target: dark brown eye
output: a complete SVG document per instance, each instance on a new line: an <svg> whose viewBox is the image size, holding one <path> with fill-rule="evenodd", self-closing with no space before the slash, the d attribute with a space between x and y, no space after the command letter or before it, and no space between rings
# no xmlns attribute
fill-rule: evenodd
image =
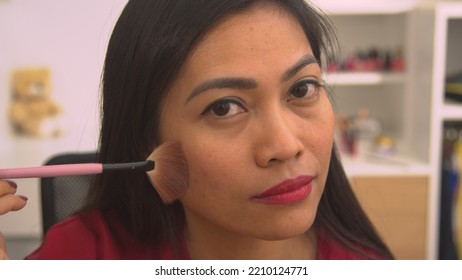
<svg viewBox="0 0 462 280"><path fill-rule="evenodd" d="M309 88L309 85L305 83L301 84L300 84L294 87L292 91L292 95L295 97L300 98L304 97L307 93Z"/></svg>
<svg viewBox="0 0 462 280"><path fill-rule="evenodd" d="M236 100L230 99L222 99L224 100L219 100L213 103L206 108L202 113L202 115L209 114L216 116L214 117L223 118L229 118L246 111L244 105L240 102Z"/></svg>
<svg viewBox="0 0 462 280"><path fill-rule="evenodd" d="M308 99L314 96L319 92L319 88L322 87L317 81L313 80L305 80L296 84L290 89L288 98L289 100L296 99Z"/></svg>
<svg viewBox="0 0 462 280"><path fill-rule="evenodd" d="M220 116L224 116L228 114L229 113L231 104L228 102L220 102L216 104L214 104L211 108L211 110L215 115Z"/></svg>

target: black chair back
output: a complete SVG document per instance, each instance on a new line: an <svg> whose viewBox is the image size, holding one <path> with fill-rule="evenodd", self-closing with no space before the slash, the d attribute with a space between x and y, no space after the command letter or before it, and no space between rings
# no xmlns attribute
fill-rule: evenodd
<svg viewBox="0 0 462 280"><path fill-rule="evenodd" d="M51 226L69 217L82 206L91 185L96 175L84 175L82 176L70 176L43 178L40 179L42 208L43 232L44 236ZM43 165L73 164L78 163L92 163L96 162L96 153L81 153L61 154L54 156L46 161Z"/></svg>

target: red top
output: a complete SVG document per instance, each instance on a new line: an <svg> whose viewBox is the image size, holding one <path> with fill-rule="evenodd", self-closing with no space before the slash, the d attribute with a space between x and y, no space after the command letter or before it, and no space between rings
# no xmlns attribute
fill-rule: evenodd
<svg viewBox="0 0 462 280"><path fill-rule="evenodd" d="M116 215L108 215L104 216L101 212L97 211L84 215L75 216L50 228L43 243L39 248L25 258L28 259L44 259L48 260L57 259L65 260L102 259L135 259L139 260L144 259L174 259L173 249L169 246L165 246L158 248L152 248L145 246L140 246L118 221ZM349 250L341 246L337 242L322 235L318 235L318 259L322 260L333 259L341 260L348 259L365 259L365 257ZM190 259L186 246L183 239L180 259Z"/></svg>

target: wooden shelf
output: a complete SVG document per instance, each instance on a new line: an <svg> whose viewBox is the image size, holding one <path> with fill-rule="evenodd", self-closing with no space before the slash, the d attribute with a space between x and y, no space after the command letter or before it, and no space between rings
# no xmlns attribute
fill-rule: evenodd
<svg viewBox="0 0 462 280"><path fill-rule="evenodd" d="M405 259L414 260L418 260L425 259L427 247L425 233L428 226L428 212L427 208L428 198L428 182L429 178L426 176L401 176L385 177L375 176L373 177L361 177L351 178L352 187L362 207L369 217L383 239L393 253L396 259L401 260Z"/></svg>

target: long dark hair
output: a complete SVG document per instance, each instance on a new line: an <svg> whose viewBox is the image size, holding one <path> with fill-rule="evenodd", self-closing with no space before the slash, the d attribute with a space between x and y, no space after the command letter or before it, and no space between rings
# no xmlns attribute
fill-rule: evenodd
<svg viewBox="0 0 462 280"><path fill-rule="evenodd" d="M130 0L124 9L115 27L109 43L102 78L102 114L99 155L99 162L123 162L144 160L161 141L159 133L159 117L164 97L177 77L190 52L201 40L210 28L217 25L224 18L249 8L259 2L266 2L277 6L293 15L301 25L311 45L314 56L320 61L325 58L329 59L336 45L335 33L329 19L302 0ZM115 211L121 222L140 244L155 245L166 241L175 244L180 232L182 207L179 202L168 205L163 204L146 177L127 173L103 175L98 177L82 212L98 209L104 212ZM315 221L315 226L322 228L333 238L345 246L355 251L359 246L371 249L386 257L392 256L378 236L357 201L334 151L332 157L326 187L319 206L319 213Z"/></svg>

